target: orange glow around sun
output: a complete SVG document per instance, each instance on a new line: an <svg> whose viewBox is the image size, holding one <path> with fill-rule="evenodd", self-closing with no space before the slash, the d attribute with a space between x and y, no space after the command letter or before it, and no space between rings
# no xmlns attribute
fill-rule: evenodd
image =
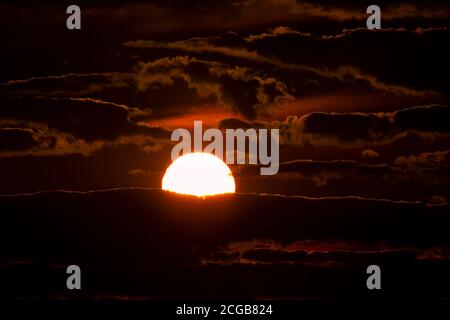
<svg viewBox="0 0 450 320"><path fill-rule="evenodd" d="M162 189L182 194L194 195L201 197L235 192L235 182L230 169L220 158L208 153L189 153L177 158L167 169L162 181Z"/></svg>

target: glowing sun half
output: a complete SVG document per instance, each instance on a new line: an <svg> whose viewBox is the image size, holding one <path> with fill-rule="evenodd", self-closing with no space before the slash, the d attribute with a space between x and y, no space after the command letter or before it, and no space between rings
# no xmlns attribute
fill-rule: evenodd
<svg viewBox="0 0 450 320"><path fill-rule="evenodd" d="M182 194L187 194L201 197L205 196L229 193L235 193L235 182L230 169L220 158L208 153L189 153L178 158L168 167L162 181L162 189Z"/></svg>

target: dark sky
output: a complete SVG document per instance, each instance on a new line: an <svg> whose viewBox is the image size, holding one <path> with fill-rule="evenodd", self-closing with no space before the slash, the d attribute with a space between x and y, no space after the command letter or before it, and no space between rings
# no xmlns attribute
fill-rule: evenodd
<svg viewBox="0 0 450 320"><path fill-rule="evenodd" d="M55 189L86 190L127 186L159 187L162 174L170 162L170 131L178 127L192 127L193 120L202 120L207 127L251 126L281 128L281 162L286 162L278 176L261 178L245 168L234 168L239 191L313 195L355 195L427 201L433 198L445 201L448 197L449 93L449 13L446 1L410 2L379 2L382 12L382 31L370 31L365 28L367 3L359 1L261 1L134 1L125 3L110 1L81 2L82 30L66 30L66 4L54 1L9 3L0 4L1 37L0 114L0 171L1 175L0 192L6 194Z"/></svg>
<svg viewBox="0 0 450 320"><path fill-rule="evenodd" d="M376 1L382 12L382 30L366 29L366 8L374 1L233 0L229 1L104 1L77 1L81 9L81 30L66 29L66 9L73 1L0 1L0 199L8 226L0 235L3 243L16 236L17 244L8 251L8 258L44 261L49 265L70 260L60 249L66 244L82 263L122 263L136 260L158 269L162 265L238 265L246 270L227 269L222 285L225 295L252 263L269 269L249 270L253 275L273 272L283 282L313 266L354 266L378 257L390 265L414 263L422 275L431 266L421 266L422 260L448 261L448 238L444 229L450 196L450 5L448 1ZM276 128L280 130L280 170L276 176L261 176L257 167L231 165L239 195L202 206L191 199L172 201L156 190L127 189L132 187L159 188L164 171L170 163L171 133L175 128L191 128L194 120L202 120L205 128ZM206 219L218 234L212 234L187 222L188 228L170 222L185 220L169 215L187 209L193 212L233 212L228 221ZM318 295L311 282L305 292L291 291L273 281L265 292L254 278L245 295ZM28 197L19 194L53 190L86 191L119 188L119 191L84 193L38 193ZM159 294L169 296L171 286L159 279ZM196 269L180 269L176 272L197 277ZM151 221L140 220L146 211L155 213ZM307 271L320 278L322 268ZM209 292L200 286L197 293L202 296ZM190 295L178 287L177 296ZM79 228L86 231L86 238L78 235ZM109 218L111 229L101 227ZM151 237L141 226L157 233ZM129 211L130 221L119 214ZM122 243L116 233L128 239ZM81 219L75 227L69 222ZM328 215L327 209L339 216Z"/></svg>

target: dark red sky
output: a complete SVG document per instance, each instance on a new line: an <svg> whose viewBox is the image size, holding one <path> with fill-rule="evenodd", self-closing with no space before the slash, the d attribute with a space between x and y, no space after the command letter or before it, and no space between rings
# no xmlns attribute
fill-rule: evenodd
<svg viewBox="0 0 450 320"><path fill-rule="evenodd" d="M243 168L234 168L239 191L310 195L351 195L427 201L449 198L449 127L445 119L449 119L449 13L446 1L410 2L379 1L382 12L382 31L370 31L365 28L367 3L359 1L325 1L315 2L286 0L236 1L220 2L212 1L134 1L125 3L110 1L92 1L80 4L82 11L82 30L70 31L65 28L65 4L49 1L36 5L31 2L0 4L1 45L0 175L0 192L5 194L54 189L86 190L128 186L159 187L162 174L170 162L170 131L178 127L192 127L193 120L201 120L209 127L250 126L281 128L281 162L298 162L281 166L280 175L262 178Z"/></svg>
<svg viewBox="0 0 450 320"><path fill-rule="evenodd" d="M1 1L0 6L0 133L0 243L8 245L0 251L0 297L66 296L64 265L70 262L86 267L91 279L83 297L143 295L151 298L222 297L270 297L285 298L367 296L364 271L368 264L379 263L384 269L385 288L390 296L449 296L447 215L450 197L450 49L450 6L448 1L376 1L382 11L382 30L366 30L366 9L373 1L234 0L230 1L77 1L82 11L82 30L66 30L66 3L59 1ZM230 128L278 128L280 132L280 170L276 176L260 176L258 167L231 166L236 181L238 194L204 200L133 187L159 188L164 170L170 164L171 130L180 127L191 128L194 120L202 120L205 127Z"/></svg>

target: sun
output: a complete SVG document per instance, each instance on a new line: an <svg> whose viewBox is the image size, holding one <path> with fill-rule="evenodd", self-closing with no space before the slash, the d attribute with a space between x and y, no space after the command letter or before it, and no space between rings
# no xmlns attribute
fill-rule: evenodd
<svg viewBox="0 0 450 320"><path fill-rule="evenodd" d="M162 189L182 194L194 195L201 197L235 192L235 182L230 169L221 159L209 153L201 153L188 153L178 158L167 168L162 181Z"/></svg>

